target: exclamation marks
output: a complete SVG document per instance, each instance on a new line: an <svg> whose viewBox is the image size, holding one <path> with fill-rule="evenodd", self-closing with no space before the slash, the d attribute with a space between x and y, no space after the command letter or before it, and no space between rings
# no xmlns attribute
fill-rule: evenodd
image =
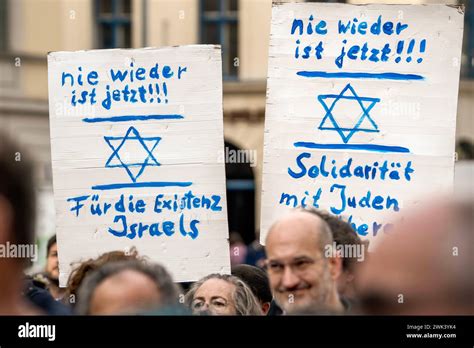
<svg viewBox="0 0 474 348"><path fill-rule="evenodd" d="M399 41L397 47L397 54L400 55L402 54L404 46L404 41ZM401 60L401 57L400 56L395 59L396 64L397 62L398 64Z"/></svg>
<svg viewBox="0 0 474 348"><path fill-rule="evenodd" d="M149 94L152 95L153 95L153 89L151 84L148 85ZM154 98L150 98L149 102L152 103L154 100Z"/></svg>
<svg viewBox="0 0 474 348"><path fill-rule="evenodd" d="M407 54L406 61L408 63L412 62L413 58L412 56L416 45L416 41L417 40L413 39L409 41L408 47L406 53ZM397 53L398 57L394 59L396 63L400 63L402 59L401 55L402 56L405 45L405 41L399 41L397 45ZM424 54L426 50L426 39L424 39L420 41L419 47L419 51L420 55ZM420 57L416 60L418 64L423 63L423 59L424 58Z"/></svg>
<svg viewBox="0 0 474 348"><path fill-rule="evenodd" d="M407 52L408 56L409 55L406 59L406 60L409 64L412 60L411 53L412 55L415 44L415 41L416 40L412 39L409 44Z"/></svg>
<svg viewBox="0 0 474 348"><path fill-rule="evenodd" d="M157 95L160 95L160 91L159 84L157 83L155 83L155 87ZM161 99L159 96L157 99L158 103L161 103Z"/></svg>
<svg viewBox="0 0 474 348"><path fill-rule="evenodd" d="M165 103L168 103L167 95L168 95L167 87L166 82L163 82L163 93L165 97Z"/></svg>
<svg viewBox="0 0 474 348"><path fill-rule="evenodd" d="M426 39L425 39L420 42L420 53L424 54L423 53L426 51ZM420 63L423 61L423 57L422 59L421 57L417 59L417 62Z"/></svg>
<svg viewBox="0 0 474 348"><path fill-rule="evenodd" d="M154 92L156 93L157 97L156 96L157 103L168 103L168 97L167 99L168 92L166 82L161 83L161 89L159 83L155 83L154 86L155 91ZM150 94L153 94L153 89L152 84L149 84L149 90ZM154 98L150 98L150 103L154 101Z"/></svg>

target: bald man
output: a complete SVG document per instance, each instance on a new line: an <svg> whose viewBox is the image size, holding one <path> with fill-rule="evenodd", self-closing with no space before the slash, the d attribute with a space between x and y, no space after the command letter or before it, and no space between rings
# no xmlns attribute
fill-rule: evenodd
<svg viewBox="0 0 474 348"><path fill-rule="evenodd" d="M284 310L285 314L314 314L343 313L345 308L337 292L337 279L342 271L342 259L331 253L328 257L325 252L326 247L332 245L333 241L330 229L326 222L310 211L301 210L292 212L277 222L271 227L266 239L266 247L267 255L266 266L273 294L276 302Z"/></svg>
<svg viewBox="0 0 474 348"><path fill-rule="evenodd" d="M474 201L461 203L439 203L413 213L395 226L393 232L385 237L381 243L368 258L367 262L356 277L358 293L365 313L370 314L435 315L453 315L474 314L474 255L473 251L474 241Z"/></svg>
<svg viewBox="0 0 474 348"><path fill-rule="evenodd" d="M170 275L165 268L157 264L148 264L140 260L127 260L107 263L86 276L78 292L78 302L76 308L79 315L107 315L134 314L146 311L163 309L177 305L179 287L174 284Z"/></svg>

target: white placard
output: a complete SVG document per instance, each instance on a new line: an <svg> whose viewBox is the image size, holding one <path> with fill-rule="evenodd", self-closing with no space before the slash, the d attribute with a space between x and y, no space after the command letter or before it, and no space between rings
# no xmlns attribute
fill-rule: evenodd
<svg viewBox="0 0 474 348"><path fill-rule="evenodd" d="M49 53L48 60L50 120L53 175L61 286L65 285L72 263L113 250L126 250L134 246L143 255L166 266L176 281L193 281L213 272L230 273L224 163L220 155L224 149L223 132L221 54L220 46L195 45L157 49L105 50Z"/></svg>
<svg viewBox="0 0 474 348"><path fill-rule="evenodd" d="M361 237L377 241L377 237L390 230L392 218L400 217L403 210L424 199L430 194L451 191L453 186L454 147L464 12L459 8L442 5L363 5L286 3L274 5L272 15L267 94L264 154L261 239L263 244L270 225L289 209L300 206L321 208L348 219Z"/></svg>

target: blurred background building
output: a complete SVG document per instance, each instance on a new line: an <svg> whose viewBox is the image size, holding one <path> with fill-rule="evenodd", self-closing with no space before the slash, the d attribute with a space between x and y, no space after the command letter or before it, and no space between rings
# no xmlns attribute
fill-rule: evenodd
<svg viewBox="0 0 474 348"><path fill-rule="evenodd" d="M48 109L47 52L52 51L67 51L107 48L132 48L207 43L223 45L224 96L224 126L226 145L231 149L244 149L257 151L257 164L254 168L248 163L226 164L228 205L230 230L239 232L246 243L252 242L259 224L259 212L262 166L268 44L272 0L0 0L0 129L15 136L29 151L35 162L39 207L38 235L42 241L54 232L54 208L53 204ZM462 77L459 98L457 128L458 152L460 158L473 158L474 126L473 122L474 98L474 7L470 0L411 0L403 3L441 3L466 5L466 17L462 67ZM329 1L318 2L387 3L391 1L369 1L363 0Z"/></svg>

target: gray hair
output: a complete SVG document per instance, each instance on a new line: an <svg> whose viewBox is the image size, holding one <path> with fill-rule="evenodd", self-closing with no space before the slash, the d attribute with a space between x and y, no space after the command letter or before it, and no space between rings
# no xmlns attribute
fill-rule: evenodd
<svg viewBox="0 0 474 348"><path fill-rule="evenodd" d="M215 273L216 274L211 274L201 279L193 284L185 296L185 302L190 308L196 292L208 279L218 279L223 280L232 284L235 286L235 290L232 294L235 305L237 315L262 315L262 311L258 302L250 288L242 280L235 276Z"/></svg>
<svg viewBox="0 0 474 348"><path fill-rule="evenodd" d="M86 277L78 292L78 301L76 307L77 313L81 315L86 315L90 313L91 300L96 289L104 280L123 271L130 270L141 273L149 277L155 284L161 296L161 305L171 305L176 304L178 298L179 288L173 281L171 276L165 268L158 264L151 264L138 260L129 260L123 261L113 262L106 264L94 271Z"/></svg>

